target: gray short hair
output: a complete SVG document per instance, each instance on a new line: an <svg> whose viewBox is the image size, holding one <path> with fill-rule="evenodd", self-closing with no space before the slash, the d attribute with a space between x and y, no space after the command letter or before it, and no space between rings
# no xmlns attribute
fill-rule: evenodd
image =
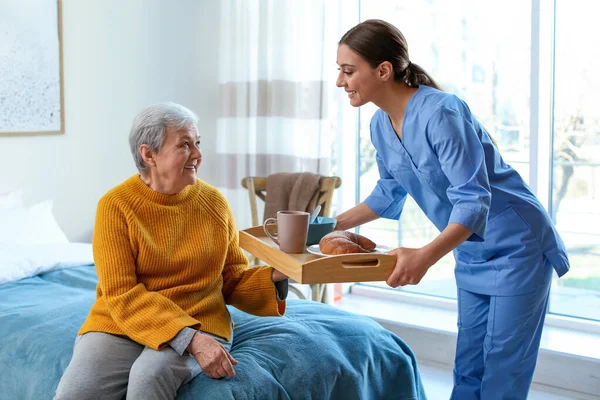
<svg viewBox="0 0 600 400"><path fill-rule="evenodd" d="M187 126L192 126L196 128L198 120L197 115L190 110L178 104L171 102L163 102L155 104L149 106L140 111L133 121L129 136L129 143L131 152L138 170L142 173L146 171L147 167L141 156L139 149L141 145L146 144L152 152L156 153L160 151L164 142L167 127L178 131Z"/></svg>

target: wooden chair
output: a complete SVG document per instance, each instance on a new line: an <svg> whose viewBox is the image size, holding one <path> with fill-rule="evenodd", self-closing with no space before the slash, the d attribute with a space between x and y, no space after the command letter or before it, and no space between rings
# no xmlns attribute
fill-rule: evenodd
<svg viewBox="0 0 600 400"><path fill-rule="evenodd" d="M246 177L241 180L241 185L248 190L251 213L252 221L252 226L257 226L261 224L258 217L258 208L257 197L264 202L266 201L267 177ZM319 215L329 217L331 212L332 203L334 190L341 185L341 178L334 176L327 176L320 179L320 191L316 206L321 204L321 210ZM326 284L310 284L312 301L327 302ZM291 285L288 287L300 298L305 299L305 297L299 289ZM255 263L258 261L256 257L251 257L251 263Z"/></svg>

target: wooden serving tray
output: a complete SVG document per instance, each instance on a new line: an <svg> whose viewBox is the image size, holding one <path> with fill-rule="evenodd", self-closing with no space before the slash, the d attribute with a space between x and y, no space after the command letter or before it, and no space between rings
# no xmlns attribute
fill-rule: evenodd
<svg viewBox="0 0 600 400"><path fill-rule="evenodd" d="M314 255L305 251L301 254L288 254L280 251L278 246L265 234L262 225L239 231L239 241L242 248L266 263L274 267L294 280L302 284L380 281L385 281L393 270L396 262L396 256L378 253L358 254L350 254L331 256Z"/></svg>

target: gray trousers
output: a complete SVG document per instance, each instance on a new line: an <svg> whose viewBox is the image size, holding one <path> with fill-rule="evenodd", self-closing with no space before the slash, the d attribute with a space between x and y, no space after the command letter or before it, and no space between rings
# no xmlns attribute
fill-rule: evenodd
<svg viewBox="0 0 600 400"><path fill-rule="evenodd" d="M126 337L97 332L89 332L76 338L71 361L64 373L56 391L55 400L88 399L116 400L127 399L174 399L180 386L190 381L202 371L194 357L186 353L182 357L170 347L157 351L139 344ZM217 340L229 351L232 344L213 336Z"/></svg>

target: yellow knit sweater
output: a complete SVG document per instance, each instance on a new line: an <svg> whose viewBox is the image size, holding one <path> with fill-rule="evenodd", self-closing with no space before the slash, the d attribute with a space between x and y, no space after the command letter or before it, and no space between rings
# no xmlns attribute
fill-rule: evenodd
<svg viewBox="0 0 600 400"><path fill-rule="evenodd" d="M231 323L226 304L230 304L246 312L262 316L281 316L285 311L285 301L277 301L276 290L271 278L272 267L248 267L248 260L239 246L238 235L232 213L223 195L215 188L199 180L176 195L164 195L154 191L144 184L139 175L135 175L111 190L99 201L93 238L93 250L98 280L95 302L78 334L97 331L126 336L139 343L160 350L186 326L201 330L231 340Z"/></svg>

